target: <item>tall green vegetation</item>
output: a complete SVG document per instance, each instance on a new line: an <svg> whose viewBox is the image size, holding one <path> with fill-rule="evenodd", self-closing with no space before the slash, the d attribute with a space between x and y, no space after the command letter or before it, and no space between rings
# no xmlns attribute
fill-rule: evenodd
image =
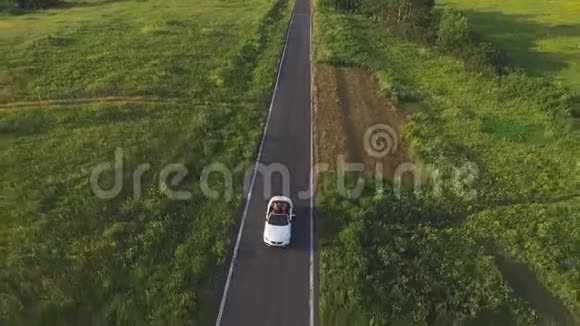
<svg viewBox="0 0 580 326"><path fill-rule="evenodd" d="M34 9L44 9L48 8L53 7L59 3L59 0L0 0L0 11L11 12Z"/></svg>
<svg viewBox="0 0 580 326"><path fill-rule="evenodd" d="M288 1L216 1L153 0L147 1L95 1L91 7L37 11L21 16L0 17L0 58L0 136L0 324L208 324L212 321L218 278L229 246L235 214L241 200L244 172L253 157L292 6ZM92 169L102 163L114 163L116 149L122 149L123 175L121 192L110 200L99 199L91 190L89 179ZM225 195L215 200L206 197L199 186L203 167L219 162L231 169L234 183L231 201ZM162 169L172 163L183 164L189 174L179 183L166 185L171 189L191 192L189 200L171 200L159 182ZM210 188L224 195L229 186L217 174L208 179ZM100 178L103 188L113 185L115 179L112 167ZM132 178L141 164L149 164L149 169L142 174L140 190Z"/></svg>
<svg viewBox="0 0 580 326"><path fill-rule="evenodd" d="M323 230L321 264L322 275L321 288L322 321L324 325L442 325L499 323L509 325L531 325L536 321L533 311L521 300L514 297L512 290L508 287L495 267L494 260L477 242L482 239L469 228L461 224L464 217L459 209L455 209L447 202L429 192L415 193L408 191L398 195L390 186L378 190L368 186L360 199L348 201L332 187L333 176L327 176L322 184L323 194L319 201Z"/></svg>
<svg viewBox="0 0 580 326"><path fill-rule="evenodd" d="M418 194L406 194L399 200L388 188L378 193L369 190L360 200L348 201L330 187L321 190L320 215L326 230L321 251L321 292L322 314L325 324L385 324L389 325L462 323L476 325L550 323L575 325L580 315L578 298L580 261L577 254L580 233L578 225L578 167L579 137L570 120L574 96L569 90L543 77L533 77L522 70L509 67L501 50L473 34L465 15L453 10L433 10L424 36L400 33L392 24L362 11L346 12L321 1L316 8L315 40L318 44L316 58L318 62L363 66L377 73L380 88L389 95L396 95L400 108L408 113L402 136L415 163L432 164L443 174L468 162L477 166L477 176L460 192L443 184L443 195L426 188ZM521 264L528 277L513 267Z"/></svg>
<svg viewBox="0 0 580 326"><path fill-rule="evenodd" d="M479 71L492 70L496 72L505 72L510 64L504 52L491 43L480 40L479 36L474 34L470 27L468 19L461 12L451 9L445 9L437 12L437 20L435 21L436 37L431 42L432 44L445 53L461 58L471 68Z"/></svg>
<svg viewBox="0 0 580 326"><path fill-rule="evenodd" d="M322 0L321 5L330 6L340 11L352 13L361 13L378 20L383 20L387 22L391 25L400 29L408 30L415 29L414 33L419 33L419 29L426 27L430 19L431 11L434 6L434 0Z"/></svg>
<svg viewBox="0 0 580 326"><path fill-rule="evenodd" d="M440 9L435 7L435 0L361 0L357 2L337 0L322 0L321 4L326 7L331 7L343 12L354 14L361 14L372 19L385 22L385 27L392 33L410 40L414 40L439 49L448 54L455 55L466 61L468 65L478 70L492 69L500 72L508 65L508 61L503 52L492 44L482 40L472 30L466 17L459 11L449 8Z"/></svg>

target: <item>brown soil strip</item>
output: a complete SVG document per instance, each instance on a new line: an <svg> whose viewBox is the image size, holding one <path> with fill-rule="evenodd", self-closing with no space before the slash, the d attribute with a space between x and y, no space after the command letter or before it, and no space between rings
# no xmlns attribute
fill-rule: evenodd
<svg viewBox="0 0 580 326"><path fill-rule="evenodd" d="M315 105L316 159L317 163L328 163L333 171L336 171L340 155L349 163L364 163L366 175L374 172L377 164L382 164L384 176L388 179L392 179L396 169L404 163L410 163L400 136L400 127L404 119L403 115L378 89L377 83L373 75L364 69L351 67L336 67L328 65L317 65L315 75ZM370 136L367 132L370 128L379 124L388 126L395 132L387 135L393 150L379 157L369 149L369 143L364 140ZM380 137L376 140L381 141Z"/></svg>

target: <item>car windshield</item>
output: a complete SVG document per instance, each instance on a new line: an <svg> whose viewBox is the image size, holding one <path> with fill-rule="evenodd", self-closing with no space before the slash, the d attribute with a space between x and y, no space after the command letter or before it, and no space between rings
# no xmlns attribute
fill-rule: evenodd
<svg viewBox="0 0 580 326"><path fill-rule="evenodd" d="M270 214L270 216L268 220L268 224L275 225L280 225L280 226L284 225L288 225L288 215L286 214Z"/></svg>

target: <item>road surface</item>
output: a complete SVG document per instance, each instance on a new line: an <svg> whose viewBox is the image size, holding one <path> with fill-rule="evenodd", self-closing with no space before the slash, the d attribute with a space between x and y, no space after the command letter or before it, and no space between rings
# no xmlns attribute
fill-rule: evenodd
<svg viewBox="0 0 580 326"><path fill-rule="evenodd" d="M302 192L310 193L310 169L312 165L311 131L311 66L310 53L311 13L309 0L297 0L289 29L271 106L258 156L258 162L273 168L277 162L288 169L289 195L284 192L284 180L277 172L270 178L258 171L252 184L242 219L238 237L226 283L216 324L225 326L266 325L287 326L315 325L317 309L314 287L315 279L315 261L311 196L298 196ZM264 189L270 187L272 194L285 194L291 197L294 203L296 216L293 224L291 245L288 249L269 248L264 245L262 238L266 205L269 198L264 195Z"/></svg>

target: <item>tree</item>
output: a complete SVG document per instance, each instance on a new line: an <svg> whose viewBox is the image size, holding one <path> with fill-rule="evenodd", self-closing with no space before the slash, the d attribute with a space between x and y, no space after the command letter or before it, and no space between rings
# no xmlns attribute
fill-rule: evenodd
<svg viewBox="0 0 580 326"><path fill-rule="evenodd" d="M16 3L18 8L26 10L27 9L38 9L51 7L57 4L59 0L15 0ZM11 2L13 1L9 0L7 1Z"/></svg>
<svg viewBox="0 0 580 326"><path fill-rule="evenodd" d="M438 28L437 35L437 44L447 50L453 50L461 48L470 40L469 32L469 26L467 18L457 11L452 9L447 9L443 11Z"/></svg>
<svg viewBox="0 0 580 326"><path fill-rule="evenodd" d="M365 0L364 3L365 7L364 11L371 16L378 19L385 20L393 25L407 24L414 25L423 25L425 18L429 18L431 10L434 5L434 0Z"/></svg>

